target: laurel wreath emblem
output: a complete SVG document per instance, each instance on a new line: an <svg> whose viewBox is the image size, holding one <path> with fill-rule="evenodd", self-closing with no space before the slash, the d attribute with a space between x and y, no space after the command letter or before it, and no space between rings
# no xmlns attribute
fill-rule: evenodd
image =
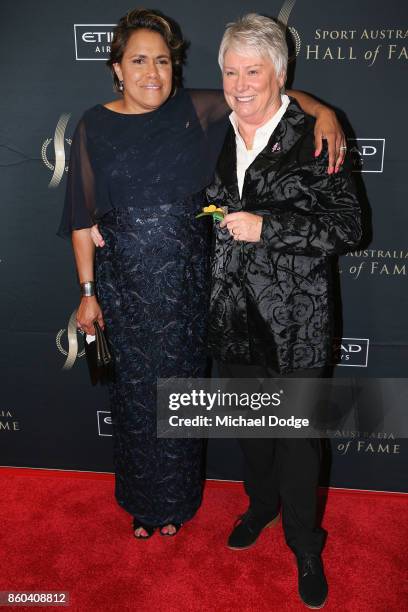
<svg viewBox="0 0 408 612"><path fill-rule="evenodd" d="M68 171L68 165L66 165L65 150L64 143L71 145L73 140L69 138L65 138L65 131L71 115L68 113L63 113L58 120L55 131L54 138L47 138L43 143L41 149L41 156L44 164L49 170L53 171L53 175L48 186L50 188L54 188L58 187L64 173ZM51 142L54 142L55 164L52 164L49 160L47 154L47 149Z"/></svg>
<svg viewBox="0 0 408 612"><path fill-rule="evenodd" d="M53 140L52 138L47 138L43 143L41 149L41 155L43 162L48 169L52 171L54 171L55 167L48 159L47 154L47 149L49 145ZM72 143L72 139L68 138L64 139L67 144L71 146ZM64 169L67 173L68 169L68 165L65 165Z"/></svg>
<svg viewBox="0 0 408 612"><path fill-rule="evenodd" d="M60 329L56 337L56 345L58 349L64 356L68 356L68 352L63 348L61 341L61 339L63 335L66 331L65 327L64 329ZM84 356L85 354L85 349L83 349L78 353L77 357L80 358ZM77 331L84 336L84 332L83 332L79 330Z"/></svg>

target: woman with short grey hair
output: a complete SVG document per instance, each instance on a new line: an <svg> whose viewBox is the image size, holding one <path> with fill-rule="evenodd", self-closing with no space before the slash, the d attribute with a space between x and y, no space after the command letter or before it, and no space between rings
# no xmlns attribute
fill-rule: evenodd
<svg viewBox="0 0 408 612"><path fill-rule="evenodd" d="M284 32L276 22L260 15L250 14L228 25L220 46L219 61L222 71L225 98L232 111L229 117L231 123L219 158L213 183L207 190L207 199L218 207L227 207L228 213L221 222L214 225L215 236L212 263L212 282L209 324L209 346L222 378L280 378L284 383L289 378L321 378L331 362L333 318L331 280L332 256L356 248L361 236L360 212L347 161L337 174L326 174L327 148L321 157L312 156L314 119L303 112L294 99L283 94L288 55ZM246 491L249 497L249 507L236 523L228 541L229 548L240 550L252 546L264 528L277 522L281 508L286 541L297 557L300 597L307 606L317 608L324 606L328 589L320 556L325 534L317 524L316 511L320 453L319 440L299 438L265 439L240 437L244 458Z"/></svg>
<svg viewBox="0 0 408 612"><path fill-rule="evenodd" d="M253 50L255 54L266 57L269 57L273 64L277 75L286 73L288 61L288 50L284 30L278 23L271 19L255 13L250 13L238 21L227 24L219 49L218 60L221 70L223 70L224 58L226 51L230 49L238 52L243 49L248 50Z"/></svg>

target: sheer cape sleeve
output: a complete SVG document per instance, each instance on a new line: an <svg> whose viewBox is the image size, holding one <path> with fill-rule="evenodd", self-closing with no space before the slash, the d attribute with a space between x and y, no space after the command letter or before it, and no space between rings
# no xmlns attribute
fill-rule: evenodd
<svg viewBox="0 0 408 612"><path fill-rule="evenodd" d="M182 201L203 190L211 181L228 126L228 110L221 90L187 90L181 89L164 104L151 113L131 114L116 113L99 104L86 111L75 130L71 150L64 207L58 235L64 237L69 237L73 230L89 228L113 208L130 207L148 207Z"/></svg>
<svg viewBox="0 0 408 612"><path fill-rule="evenodd" d="M190 89L189 92L198 117L204 131L206 131L219 122L224 122L227 117L230 110L226 103L222 90L198 90Z"/></svg>
<svg viewBox="0 0 408 612"><path fill-rule="evenodd" d="M70 237L72 231L91 227L95 222L94 220L96 208L95 183L94 174L89 156L87 145L87 138L85 121L83 117L79 122L75 130L72 143L67 182L64 206L61 220L57 234L62 237Z"/></svg>
<svg viewBox="0 0 408 612"><path fill-rule="evenodd" d="M229 125L228 116L231 111L226 102L222 90L198 90L190 89L189 91L194 108L202 129L207 138L207 159L209 166L211 180L227 131Z"/></svg>

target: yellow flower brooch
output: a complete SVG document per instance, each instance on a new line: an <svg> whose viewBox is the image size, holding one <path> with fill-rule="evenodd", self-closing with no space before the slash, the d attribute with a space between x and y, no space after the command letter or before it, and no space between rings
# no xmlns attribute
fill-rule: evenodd
<svg viewBox="0 0 408 612"><path fill-rule="evenodd" d="M201 213L195 216L198 218L205 216L212 216L213 220L215 221L216 220L221 221L227 213L227 208L225 207L218 207L213 204L210 205L203 208Z"/></svg>

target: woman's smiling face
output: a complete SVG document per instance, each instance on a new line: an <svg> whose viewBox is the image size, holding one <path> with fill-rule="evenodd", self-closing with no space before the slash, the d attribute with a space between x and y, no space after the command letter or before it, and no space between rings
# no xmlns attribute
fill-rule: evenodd
<svg viewBox="0 0 408 612"><path fill-rule="evenodd" d="M114 69L120 81L123 81L124 92L124 101L133 112L140 113L148 112L158 108L169 98L172 88L172 64L170 51L164 39L159 33L144 29L139 29L132 34L127 43L121 62L113 65Z"/></svg>
<svg viewBox="0 0 408 612"><path fill-rule="evenodd" d="M280 75L277 77L272 60L266 57L255 54L252 50L243 48L239 53L233 50L227 50L224 56L223 71L223 85L225 98L230 107L243 122L261 126L277 111L281 104L280 93L285 81L284 76Z"/></svg>

